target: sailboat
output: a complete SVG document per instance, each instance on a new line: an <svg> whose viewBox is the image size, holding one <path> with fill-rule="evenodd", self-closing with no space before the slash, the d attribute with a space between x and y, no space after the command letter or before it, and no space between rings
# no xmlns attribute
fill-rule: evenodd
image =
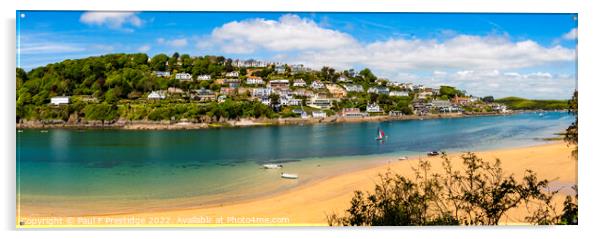
<svg viewBox="0 0 602 239"><path fill-rule="evenodd" d="M384 141L387 136L385 135L384 131L382 131L379 127L377 130L377 138L376 136L375 140L380 141Z"/></svg>

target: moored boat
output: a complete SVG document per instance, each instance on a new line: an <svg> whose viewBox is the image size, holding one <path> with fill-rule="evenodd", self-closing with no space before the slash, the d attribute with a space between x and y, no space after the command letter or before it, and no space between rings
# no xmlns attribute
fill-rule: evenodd
<svg viewBox="0 0 602 239"><path fill-rule="evenodd" d="M430 156L436 156L442 154L440 152L436 151L430 151L432 152L428 152L427 155Z"/></svg>
<svg viewBox="0 0 602 239"><path fill-rule="evenodd" d="M376 136L375 140L380 141L384 141L387 136L385 135L384 131L382 131L379 127L377 130L377 138Z"/></svg>
<svg viewBox="0 0 602 239"><path fill-rule="evenodd" d="M297 174L287 173L281 173L281 178L288 179L298 179L298 175Z"/></svg>
<svg viewBox="0 0 602 239"><path fill-rule="evenodd" d="M283 165L279 164L264 164L263 167L265 169L278 169L283 167Z"/></svg>
<svg viewBox="0 0 602 239"><path fill-rule="evenodd" d="M399 160L406 160L409 158L406 156L401 156L401 157L397 159Z"/></svg>

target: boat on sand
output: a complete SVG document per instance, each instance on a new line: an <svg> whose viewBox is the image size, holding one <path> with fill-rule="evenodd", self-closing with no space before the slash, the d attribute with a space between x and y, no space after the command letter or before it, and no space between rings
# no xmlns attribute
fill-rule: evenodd
<svg viewBox="0 0 602 239"><path fill-rule="evenodd" d="M298 175L297 174L287 173L281 173L281 178L288 179L298 179Z"/></svg>

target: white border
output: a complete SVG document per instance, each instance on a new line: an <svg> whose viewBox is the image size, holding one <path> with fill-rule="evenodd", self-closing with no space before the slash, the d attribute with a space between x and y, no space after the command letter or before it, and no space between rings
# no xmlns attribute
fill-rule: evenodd
<svg viewBox="0 0 602 239"><path fill-rule="evenodd" d="M218 238L226 237L247 238L318 238L338 236L345 238L391 238L408 237L431 238L570 238L596 234L601 215L600 209L599 174L602 159L595 154L600 144L596 136L600 134L600 96L602 79L598 69L602 64L599 58L601 38L599 30L602 22L600 10L596 5L596 1L544 0L343 0L320 1L316 0L223 0L215 1L173 0L84 0L21 0L3 4L1 25L3 54L0 64L3 74L2 78L1 111L4 115L0 128L2 132L2 185L4 192L1 196L3 211L1 218L2 238L105 238L118 236L136 238ZM579 13L579 81L581 109L581 134L579 170L580 216L580 225L573 227L504 227L470 228L461 227L393 228L274 228L149 229L63 230L14 230L15 194L15 125L14 121L15 109L15 14L16 9L27 10L129 10L242 11L345 11L368 12L466 12Z"/></svg>

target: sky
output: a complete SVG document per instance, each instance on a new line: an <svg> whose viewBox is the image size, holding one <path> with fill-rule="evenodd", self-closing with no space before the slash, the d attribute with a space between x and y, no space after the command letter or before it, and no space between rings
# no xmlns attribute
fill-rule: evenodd
<svg viewBox="0 0 602 239"><path fill-rule="evenodd" d="M399 82L409 82L434 87L445 85L456 86L475 96L491 95L497 98L515 96L536 99L569 99L576 87L577 14L492 14L470 13L347 13L267 12L92 12L70 11L17 11L17 65L27 70L50 63L111 53L130 53L145 52L150 56L161 53L170 55L177 52L194 56L219 55L234 59L252 59L303 65L316 69L327 66L340 70L370 68L377 76Z"/></svg>

